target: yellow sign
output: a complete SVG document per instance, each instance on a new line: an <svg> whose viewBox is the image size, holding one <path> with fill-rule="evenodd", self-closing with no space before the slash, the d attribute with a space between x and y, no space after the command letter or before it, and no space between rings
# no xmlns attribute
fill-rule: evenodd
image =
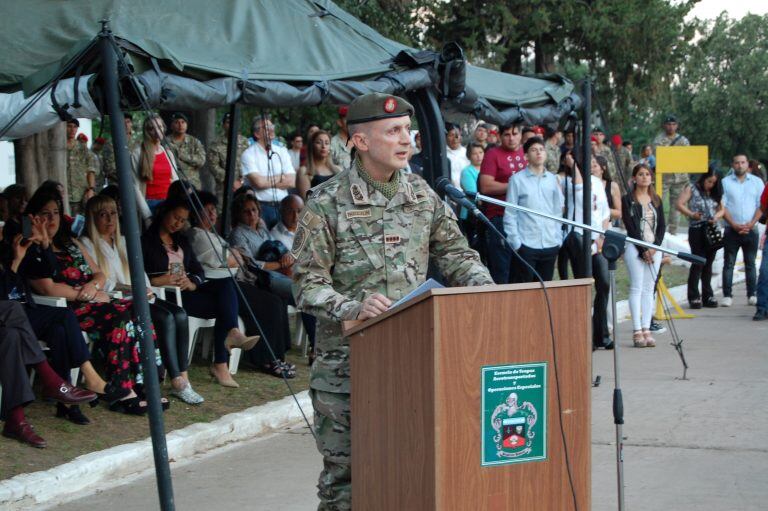
<svg viewBox="0 0 768 511"><path fill-rule="evenodd" d="M708 146L658 146L656 149L656 174L675 173L706 173L708 170L709 159L708 154ZM661 194L662 188L662 178L656 177L656 187L657 193Z"/></svg>

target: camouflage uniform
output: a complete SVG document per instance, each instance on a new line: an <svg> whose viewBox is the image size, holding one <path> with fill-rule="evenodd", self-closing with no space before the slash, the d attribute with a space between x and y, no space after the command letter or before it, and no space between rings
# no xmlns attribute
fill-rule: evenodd
<svg viewBox="0 0 768 511"><path fill-rule="evenodd" d="M89 187L87 177L88 173L92 173L96 174L97 170L96 165L96 160L86 145L78 141L71 144L67 143L67 191L71 214L74 215L82 211L81 205L84 194Z"/></svg>
<svg viewBox="0 0 768 511"><path fill-rule="evenodd" d="M632 166L632 155L630 151L626 147L622 146L618 150L618 158L621 172L623 172L623 176L628 179L631 174ZM617 181L622 175L618 175L612 178Z"/></svg>
<svg viewBox="0 0 768 511"><path fill-rule="evenodd" d="M228 133L222 133L208 148L207 155L208 169L215 182L215 193L218 199L220 207L223 205L223 197L226 172L226 166L228 142ZM236 158L236 176L241 176L241 157L243 153L248 147L248 140L238 133L238 144Z"/></svg>
<svg viewBox="0 0 768 511"><path fill-rule="evenodd" d="M669 197L669 213L667 227L669 233L676 234L679 224L680 213L675 206L676 202L686 185L690 183L690 179L688 173L674 173L670 174L663 174L663 180L662 185L663 197ZM654 154L656 154L656 148L660 146L690 146L689 140L685 137L681 135L675 135L669 138L665 133L660 133L652 142Z"/></svg>
<svg viewBox="0 0 768 511"><path fill-rule="evenodd" d="M98 179L101 184L118 185L118 179L115 158L114 147L111 140L107 140L104 145L101 152L101 176L98 176ZM136 147L140 144L139 140L133 138L129 140L129 153L133 153Z"/></svg>
<svg viewBox="0 0 768 511"><path fill-rule="evenodd" d="M167 137L166 141L169 148L175 156L179 172L178 173L179 179L186 179L194 185L196 189L201 190L201 180L200 171L206 160L205 149L202 143L197 139L191 135L185 134L183 139L179 142L175 142L172 136Z"/></svg>
<svg viewBox="0 0 768 511"><path fill-rule="evenodd" d="M620 175L617 170L616 161L614 157L614 154L610 146L604 143L598 150L596 154L602 156L607 160L609 172L612 180L620 179Z"/></svg>
<svg viewBox="0 0 768 511"><path fill-rule="evenodd" d="M342 137L341 133L337 133L332 137L330 145L330 152L332 160L336 165L343 169L349 168L351 165L351 148L347 146L347 140Z"/></svg>
<svg viewBox="0 0 768 511"><path fill-rule="evenodd" d="M552 173L557 174L559 169L560 163L561 150L559 145L552 144L548 142L545 145L547 156L545 166L547 170Z"/></svg>
<svg viewBox="0 0 768 511"><path fill-rule="evenodd" d="M293 254L297 259L294 269L294 293L300 309L317 317L316 359L312 367L310 380L318 448L324 457L324 468L319 481L320 509L345 510L351 507L350 428L349 394L350 390L349 341L342 336L341 320L356 320L366 296L379 292L395 302L426 280L428 260L432 260L451 285L483 285L494 283L475 251L471 250L458 227L454 213L419 176L399 170L390 183L374 183L354 161L352 167L312 190L300 219L293 247ZM382 193L382 186L391 185L392 189Z"/></svg>

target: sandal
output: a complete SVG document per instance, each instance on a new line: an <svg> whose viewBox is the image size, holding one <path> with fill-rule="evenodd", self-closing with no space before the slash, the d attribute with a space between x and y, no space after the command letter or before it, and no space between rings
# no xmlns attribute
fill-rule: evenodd
<svg viewBox="0 0 768 511"><path fill-rule="evenodd" d="M272 376L280 378L284 377L288 379L295 378L296 374L295 369L292 369L285 363L281 361L277 361L265 365L261 367L261 371Z"/></svg>
<svg viewBox="0 0 768 511"><path fill-rule="evenodd" d="M652 336L650 331L645 331L643 332L645 343L646 343L646 347L655 347L656 345L655 339Z"/></svg>
<svg viewBox="0 0 768 511"><path fill-rule="evenodd" d="M117 401L109 405L109 411L119 412L130 415L144 415L147 411L148 406L146 402L141 400L137 395L136 397Z"/></svg>
<svg viewBox="0 0 768 511"><path fill-rule="evenodd" d="M637 331L633 332L633 343L634 347L641 348L646 347L647 345L646 339L644 333L641 331Z"/></svg>
<svg viewBox="0 0 768 511"><path fill-rule="evenodd" d="M92 408L98 405L100 400L104 400L108 405L110 405L125 398L131 393L131 389L121 387L115 381L110 381L105 385L103 393L97 393L97 398L89 403Z"/></svg>

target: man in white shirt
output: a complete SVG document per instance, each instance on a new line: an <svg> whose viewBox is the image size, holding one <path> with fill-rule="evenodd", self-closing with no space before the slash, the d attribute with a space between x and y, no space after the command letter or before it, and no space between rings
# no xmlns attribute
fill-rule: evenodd
<svg viewBox="0 0 768 511"><path fill-rule="evenodd" d="M298 224L299 215L305 205L300 196L295 194L289 194L280 202L280 210L281 220L271 229L270 234L272 238L281 242L288 250L292 249L294 239Z"/></svg>
<svg viewBox="0 0 768 511"><path fill-rule="evenodd" d="M289 154L286 148L281 146L276 146L270 143L270 135L275 129L269 117L260 116L254 119L253 131L257 141L244 151L241 158L243 176L245 183L255 190L255 195L261 206L261 217L270 229L276 225L280 218L279 208L281 200L288 195L288 190L296 186L296 174Z"/></svg>
<svg viewBox="0 0 768 511"><path fill-rule="evenodd" d="M451 123L446 123L446 142L447 146L446 150L450 166L450 179L453 186L461 190L460 179L462 170L471 164L466 154L466 147L461 144L462 138L461 131L458 125Z"/></svg>

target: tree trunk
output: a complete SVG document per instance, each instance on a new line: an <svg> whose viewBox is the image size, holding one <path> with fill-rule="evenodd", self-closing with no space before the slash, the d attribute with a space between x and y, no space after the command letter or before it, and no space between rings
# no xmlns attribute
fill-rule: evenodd
<svg viewBox="0 0 768 511"><path fill-rule="evenodd" d="M521 74L522 70L522 47L516 46L507 50L504 61L501 66L501 71L503 72L515 74Z"/></svg>
<svg viewBox="0 0 768 511"><path fill-rule="evenodd" d="M553 41L551 37L547 35L543 35L536 41L534 49L535 55L535 73L552 73L554 69L554 52L552 46Z"/></svg>
<svg viewBox="0 0 768 511"><path fill-rule="evenodd" d="M66 167L67 163L66 140L66 123L62 122L47 131L19 139L14 141L16 182L25 186L30 195L46 180L51 179L67 185ZM65 190L64 207L69 207Z"/></svg>
<svg viewBox="0 0 768 511"><path fill-rule="evenodd" d="M65 210L69 208L68 192L67 165L66 123L62 122L46 132L39 135L46 138L47 151L44 162L46 174L43 180L48 179L58 181L64 185L65 191L63 199ZM41 178L44 172L40 172Z"/></svg>

